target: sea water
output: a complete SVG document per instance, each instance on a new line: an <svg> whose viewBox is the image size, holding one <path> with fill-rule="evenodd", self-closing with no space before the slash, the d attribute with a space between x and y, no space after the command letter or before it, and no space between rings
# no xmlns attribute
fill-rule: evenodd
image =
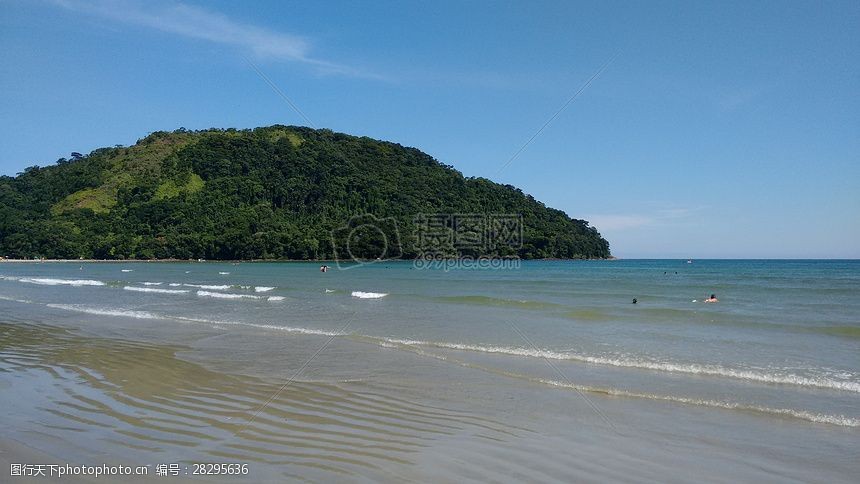
<svg viewBox="0 0 860 484"><path fill-rule="evenodd" d="M55 439L35 439L33 447L83 460L71 447L114 450L116 459L153 461L172 454L186 460L228 457L256 462L258 475L329 479L357 475L377 479L567 480L574 477L623 480L634 475L661 480L703 474L712 478L846 480L857 474L860 434L860 261L619 260L611 261L523 261L518 268L499 270L431 270L401 260L348 265L322 273L314 263L3 263L0 267L0 322L4 328L2 380L25 374L46 392L37 406L6 389L1 402L13 410L1 423L20 439L53 429ZM139 368L112 349L129 347L125 354L141 352ZM94 347L107 354L89 359ZM719 303L702 302L714 293Z"/></svg>

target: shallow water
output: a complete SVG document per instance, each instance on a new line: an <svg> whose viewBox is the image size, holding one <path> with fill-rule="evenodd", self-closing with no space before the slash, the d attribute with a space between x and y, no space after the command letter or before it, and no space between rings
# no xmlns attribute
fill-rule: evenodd
<svg viewBox="0 0 860 484"><path fill-rule="evenodd" d="M860 301L860 262L848 261L562 261L525 263L517 270L443 272L413 269L411 264L385 262L322 274L314 264L122 263L0 264L0 404L9 410L0 420L9 437L72 462L94 464L92 455L131 465L167 462L250 462L253 480L277 480L288 477L316 480L557 480L785 480L853 481L860 467ZM717 304L698 303L712 292L721 299Z"/></svg>

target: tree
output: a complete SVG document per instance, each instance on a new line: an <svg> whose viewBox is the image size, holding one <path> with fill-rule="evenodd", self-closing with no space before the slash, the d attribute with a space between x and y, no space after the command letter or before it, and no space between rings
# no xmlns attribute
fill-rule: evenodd
<svg viewBox="0 0 860 484"><path fill-rule="evenodd" d="M600 258L609 256L609 245L592 226L546 206L513 186L498 184L483 178L468 178L417 149L362 137L302 127L278 125L250 130L156 131L129 147L99 148L85 156L77 152L49 167L30 166L15 177L0 177L0 253L15 256L126 258L205 258L210 259L267 258L313 259L333 256L332 233L356 215L370 214L399 228L399 253L411 258L419 254L414 219L419 213L478 214L521 214L524 226L522 245L452 251L452 255L517 255L524 257ZM393 236L387 228L384 241L370 228L350 242L354 254L363 257L378 257Z"/></svg>

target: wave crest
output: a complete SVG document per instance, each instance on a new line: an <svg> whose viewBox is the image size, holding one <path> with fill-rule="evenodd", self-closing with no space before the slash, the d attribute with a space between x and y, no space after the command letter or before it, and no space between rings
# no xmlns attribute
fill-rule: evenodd
<svg viewBox="0 0 860 484"><path fill-rule="evenodd" d="M411 346L422 346L496 354L573 361L617 367L728 378L772 384L784 384L797 386L822 388L860 393L860 383L853 381L845 381L822 377L809 377L800 375L771 373L761 371L729 368L713 365L690 364L583 355L575 353L517 347L496 346L385 338L387 342Z"/></svg>
<svg viewBox="0 0 860 484"><path fill-rule="evenodd" d="M159 288L143 287L126 286L122 289L129 291L142 292L154 293L171 294L181 294L188 293L188 290L166 289Z"/></svg>
<svg viewBox="0 0 860 484"><path fill-rule="evenodd" d="M43 278L32 278L26 277L24 278L16 279L20 282L42 285L59 285L82 286L105 286L105 282L94 280L71 280L65 279Z"/></svg>
<svg viewBox="0 0 860 484"><path fill-rule="evenodd" d="M363 299L377 299L382 298L388 295L388 293L362 292L364 291L353 291L350 296Z"/></svg>
<svg viewBox="0 0 860 484"><path fill-rule="evenodd" d="M250 295L248 294L237 294L214 292L206 291L202 290L198 290L196 294L203 297L209 297L225 299L261 299L261 296Z"/></svg>
<svg viewBox="0 0 860 484"><path fill-rule="evenodd" d="M183 286L196 288L206 290L227 290L231 288L231 285L215 285L187 284L183 284Z"/></svg>
<svg viewBox="0 0 860 484"><path fill-rule="evenodd" d="M112 316L129 317L139 319L164 319L149 312L109 308L98 308L78 305L56 304L46 304L47 307L96 315Z"/></svg>
<svg viewBox="0 0 860 484"><path fill-rule="evenodd" d="M838 415L821 414L807 411L783 408L776 408L725 401L692 398L688 397L631 392L623 390L598 388L544 379L536 379L541 383L557 387L624 397L674 402L683 404L744 411L748 411L795 418L815 422L850 427L860 427L860 419Z"/></svg>

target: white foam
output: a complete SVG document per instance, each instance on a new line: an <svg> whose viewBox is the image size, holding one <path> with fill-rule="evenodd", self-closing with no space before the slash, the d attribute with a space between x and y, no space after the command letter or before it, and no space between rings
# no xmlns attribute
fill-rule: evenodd
<svg viewBox="0 0 860 484"><path fill-rule="evenodd" d="M123 269L120 271L126 273L130 272L133 272L133 270L131 269Z"/></svg>
<svg viewBox="0 0 860 484"><path fill-rule="evenodd" d="M379 293L369 292L357 291L353 291L350 296L363 299L375 299L382 298L388 295L387 293Z"/></svg>
<svg viewBox="0 0 860 484"><path fill-rule="evenodd" d="M101 308L78 305L54 304L47 304L48 307L65 310L97 315L127 317L139 319L170 319L185 322L199 323L212 325L229 326L244 326L270 330L274 330L300 334L335 337L345 335L342 333L319 329L296 327L281 326L270 324L240 322L236 321L227 321L211 320L196 318L189 318L177 316L163 317L146 312L113 308ZM225 295L218 293L219 297Z"/></svg>
<svg viewBox="0 0 860 484"><path fill-rule="evenodd" d="M228 275L231 273L229 272L219 272L220 275Z"/></svg>
<svg viewBox="0 0 860 484"><path fill-rule="evenodd" d="M189 287L193 287L206 290L226 290L231 288L233 286L227 285L210 285L190 284L183 284L184 286Z"/></svg>
<svg viewBox="0 0 860 484"><path fill-rule="evenodd" d="M32 301L5 296L0 296L0 300L3 300L27 304L32 303Z"/></svg>
<svg viewBox="0 0 860 484"><path fill-rule="evenodd" d="M281 301L285 299L285 297L281 296L269 296L267 300L270 301Z"/></svg>
<svg viewBox="0 0 860 484"><path fill-rule="evenodd" d="M105 282L94 280L71 280L47 278L20 278L19 281L22 282L43 285L60 285L83 286L104 286Z"/></svg>
<svg viewBox="0 0 860 484"><path fill-rule="evenodd" d="M217 298L228 299L261 299L261 296L250 295L246 294L239 294L221 293L198 290L196 295L200 296Z"/></svg>
<svg viewBox="0 0 860 484"><path fill-rule="evenodd" d="M263 292L268 292L276 288L274 287L261 286L257 286L254 288L256 293L257 291L258 293Z"/></svg>
<svg viewBox="0 0 860 484"><path fill-rule="evenodd" d="M232 321L224 321L212 320L193 318L175 317L176 320L199 323L214 325L241 326L251 327L270 330L274 330L300 334L324 336L342 336L345 334L324 330L296 327L279 326L271 324L252 323Z"/></svg>
<svg viewBox="0 0 860 484"><path fill-rule="evenodd" d="M155 288L149 288L129 286L125 286L123 289L128 291L145 292L153 293L172 294L181 294L188 293L188 290L178 290Z"/></svg>
<svg viewBox="0 0 860 484"><path fill-rule="evenodd" d="M787 373L777 373L754 370L736 369L713 365L690 364L583 355L575 353L517 347L495 346L398 339L385 339L391 343L413 346L426 346L456 350L539 358L555 360L566 360L617 367L729 378L772 384L782 384L847 391L860 393L860 382L839 380L823 377L809 377Z"/></svg>
<svg viewBox="0 0 860 484"><path fill-rule="evenodd" d="M127 317L139 319L162 319L157 316L147 312L112 308L97 308L77 305L55 304L47 304L48 307L97 315L112 316Z"/></svg>
<svg viewBox="0 0 860 484"><path fill-rule="evenodd" d="M179 283L170 283L169 286L173 287L177 287L183 285Z"/></svg>
<svg viewBox="0 0 860 484"><path fill-rule="evenodd" d="M325 288L325 293L331 293L336 292L336 290L326 289Z"/></svg>
<svg viewBox="0 0 860 484"><path fill-rule="evenodd" d="M853 418L840 415L831 415L814 413L810 411L781 408L775 408L724 401L692 398L672 395L662 395L632 392L614 389L605 389L585 386L545 379L536 379L542 383L553 386L573 389L579 391L585 391L603 393L616 396L675 402L689 405L693 405L734 410L748 411L796 418L813 422L852 427L860 427L860 419Z"/></svg>
<svg viewBox="0 0 860 484"><path fill-rule="evenodd" d="M156 286L161 285L164 283L160 282L144 282L141 284L148 286Z"/></svg>

